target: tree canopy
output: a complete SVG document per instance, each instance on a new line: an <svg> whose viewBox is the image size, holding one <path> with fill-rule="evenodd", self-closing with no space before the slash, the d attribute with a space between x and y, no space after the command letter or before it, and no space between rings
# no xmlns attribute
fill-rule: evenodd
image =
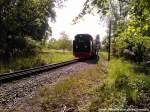
<svg viewBox="0 0 150 112"><path fill-rule="evenodd" d="M60 37L57 41L55 38L51 38L48 44L48 48L53 49L62 49L63 51L66 50L72 50L72 42L69 38L69 37L65 32L61 32L60 35Z"/></svg>
<svg viewBox="0 0 150 112"><path fill-rule="evenodd" d="M31 40L40 41L45 38L44 37L46 33L46 31L51 31L51 30L48 24L48 18L51 18L51 20L55 20L55 10L54 12L55 2L57 1L51 0L1 0L0 3L0 54L12 54L19 51L23 51L30 45L29 42Z"/></svg>
<svg viewBox="0 0 150 112"><path fill-rule="evenodd" d="M114 55L119 56L126 56L127 54L133 55L130 57L134 57L135 61L141 62L150 60L150 1L148 0L87 0L84 5L84 7L82 11L79 15L78 18L82 17L83 16L87 13L91 13L91 12L96 10L102 17L105 17L112 21L111 23L112 25L112 51ZM106 39L104 43L107 43Z"/></svg>

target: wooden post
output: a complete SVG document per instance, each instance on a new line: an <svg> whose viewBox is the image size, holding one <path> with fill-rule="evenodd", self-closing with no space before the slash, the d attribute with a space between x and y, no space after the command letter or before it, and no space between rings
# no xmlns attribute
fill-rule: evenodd
<svg viewBox="0 0 150 112"><path fill-rule="evenodd" d="M111 19L109 22L109 42L108 55L108 61L110 61L110 57L111 47Z"/></svg>

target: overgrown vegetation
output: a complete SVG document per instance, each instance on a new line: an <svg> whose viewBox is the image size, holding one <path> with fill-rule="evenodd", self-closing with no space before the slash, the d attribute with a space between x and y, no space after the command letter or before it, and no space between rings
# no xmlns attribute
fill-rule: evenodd
<svg viewBox="0 0 150 112"><path fill-rule="evenodd" d="M8 63L4 62L1 61L0 66L0 73L8 72L12 72L12 71L25 69L33 67L47 64L52 63L60 62L70 60L74 58L71 51L68 51L64 52L61 50L44 50L40 52L35 56L36 55L22 56L24 55L20 56L16 56L15 58L15 56L11 58L10 59Z"/></svg>
<svg viewBox="0 0 150 112"><path fill-rule="evenodd" d="M108 69L108 74L106 80L104 84L96 88L96 89L94 92L96 97L95 98L92 102L89 109L90 109L91 112L97 111L99 109L111 109L109 108L116 109L132 109L130 108L139 109L145 109L145 111L148 111L150 103L149 104L150 100L149 94L150 92L149 88L150 86L150 78L141 73L137 73L133 68L134 64L132 64L122 59L114 59L110 61Z"/></svg>

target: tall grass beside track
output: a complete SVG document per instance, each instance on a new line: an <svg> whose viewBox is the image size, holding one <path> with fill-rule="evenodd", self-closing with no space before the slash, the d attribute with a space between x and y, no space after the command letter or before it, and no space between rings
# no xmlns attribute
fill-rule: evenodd
<svg viewBox="0 0 150 112"><path fill-rule="evenodd" d="M141 73L139 73L133 70L133 68L134 64L132 64L122 59L115 59L115 58L111 60L108 67L108 73L104 84L95 89L95 98L92 102L89 109L90 111L94 112L101 109L109 109L107 108L116 109L140 109L148 109L146 110L147 112L149 108L150 110L150 77L147 76Z"/></svg>
<svg viewBox="0 0 150 112"><path fill-rule="evenodd" d="M74 58L72 52L70 51L63 52L62 50L44 50L40 52L33 56L22 56L12 57L9 61L8 63L2 63L2 61L0 61L0 73L8 72L12 72L12 71L25 69L33 67L47 64L52 63L56 63L64 61L70 60Z"/></svg>

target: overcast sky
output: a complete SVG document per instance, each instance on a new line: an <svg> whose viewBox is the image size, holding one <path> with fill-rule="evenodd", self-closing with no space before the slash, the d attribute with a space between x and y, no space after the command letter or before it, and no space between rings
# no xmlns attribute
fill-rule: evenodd
<svg viewBox="0 0 150 112"><path fill-rule="evenodd" d="M104 21L100 21L99 17L98 15L92 16L94 15L85 15L85 17L76 24L74 25L72 25L72 21L81 11L83 7L83 5L86 0L67 0L69 1L65 2L65 7L61 8L56 8L56 22L54 23L49 22L49 23L52 28L52 37L58 39L60 37L60 33L64 31L69 35L69 38L73 40L74 36L79 33L86 33L90 34L94 37L98 34L100 34L101 40L106 35L106 31L107 27Z"/></svg>

